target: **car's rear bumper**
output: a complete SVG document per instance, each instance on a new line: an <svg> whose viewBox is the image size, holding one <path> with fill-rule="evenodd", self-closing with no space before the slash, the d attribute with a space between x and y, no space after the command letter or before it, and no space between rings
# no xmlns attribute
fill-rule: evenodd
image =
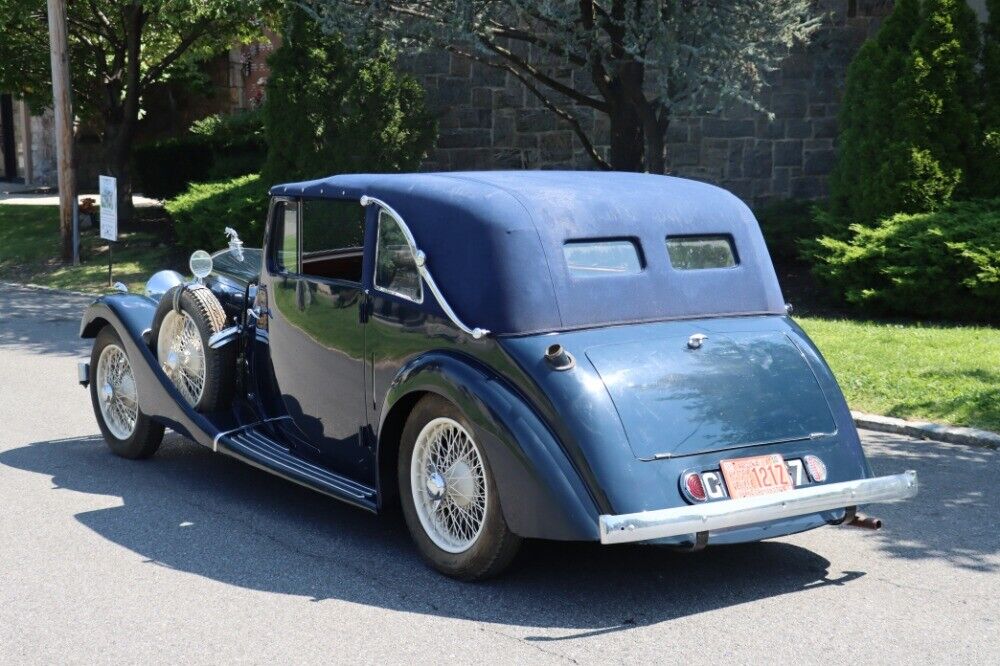
<svg viewBox="0 0 1000 666"><path fill-rule="evenodd" d="M702 504L618 515L601 515L599 519L600 539L603 544L635 542L728 529L866 504L907 499L916 495L918 487L916 472L911 470L901 474L807 487L770 495L712 502Z"/></svg>

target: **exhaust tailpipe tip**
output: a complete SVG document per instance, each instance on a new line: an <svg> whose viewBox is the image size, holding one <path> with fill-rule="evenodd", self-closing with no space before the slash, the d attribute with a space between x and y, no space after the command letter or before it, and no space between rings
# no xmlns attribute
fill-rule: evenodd
<svg viewBox="0 0 1000 666"><path fill-rule="evenodd" d="M860 528L875 530L879 530L882 528L883 524L882 520L878 518L865 515L866 514L857 513L850 521L846 523L847 525Z"/></svg>

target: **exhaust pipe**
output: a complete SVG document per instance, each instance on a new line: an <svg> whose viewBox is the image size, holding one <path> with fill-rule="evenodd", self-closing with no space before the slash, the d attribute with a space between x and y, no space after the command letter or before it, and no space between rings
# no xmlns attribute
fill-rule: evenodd
<svg viewBox="0 0 1000 666"><path fill-rule="evenodd" d="M883 524L881 519L865 515L866 514L856 513L852 519L844 524L846 525L861 528L875 530L881 529Z"/></svg>

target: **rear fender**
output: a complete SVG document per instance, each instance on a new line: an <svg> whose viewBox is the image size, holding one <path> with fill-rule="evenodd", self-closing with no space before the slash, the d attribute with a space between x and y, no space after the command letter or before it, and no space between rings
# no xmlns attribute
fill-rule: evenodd
<svg viewBox="0 0 1000 666"><path fill-rule="evenodd" d="M465 357L441 352L434 352L415 358L401 369L387 391L379 421L379 434L394 406L408 395L426 392L438 394L456 404L473 424L475 440L483 446L498 489L505 520L513 532L523 537L562 540L594 540L598 538L598 511L580 478L553 435L524 400L500 378Z"/></svg>
<svg viewBox="0 0 1000 666"><path fill-rule="evenodd" d="M152 299L140 295L127 293L101 296L86 309L81 322L80 338L94 338L106 324L113 327L125 346L136 381L136 387L140 410L157 421L205 446L211 447L220 429L205 417L191 409L166 375L162 371L153 352L143 338L143 332L150 328L157 305Z"/></svg>

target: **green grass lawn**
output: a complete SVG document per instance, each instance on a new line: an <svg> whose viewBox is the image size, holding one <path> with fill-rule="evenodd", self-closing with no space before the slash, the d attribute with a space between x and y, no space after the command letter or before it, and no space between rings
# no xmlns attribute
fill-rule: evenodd
<svg viewBox="0 0 1000 666"><path fill-rule="evenodd" d="M1000 432L1000 329L992 328L883 323L803 317L796 319L823 353L834 372L852 409L878 414L976 427Z"/></svg>
<svg viewBox="0 0 1000 666"><path fill-rule="evenodd" d="M73 290L99 293L108 290L107 267L107 242L101 239L96 228L81 232L81 264L75 267L59 261L58 207L42 205L17 205L0 203L0 280L35 284ZM173 267L178 263L163 234L157 232L156 212L148 209L136 209L140 222L135 230L120 230L119 239L113 250L113 280L126 283L132 291L141 291L146 279L156 270Z"/></svg>

